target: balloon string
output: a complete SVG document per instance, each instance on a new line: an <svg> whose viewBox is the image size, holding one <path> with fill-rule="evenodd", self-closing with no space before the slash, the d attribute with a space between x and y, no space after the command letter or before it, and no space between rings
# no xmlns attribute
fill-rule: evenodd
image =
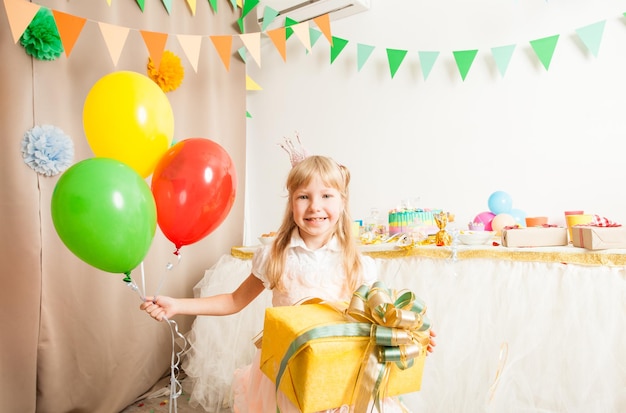
<svg viewBox="0 0 626 413"><path fill-rule="evenodd" d="M494 380L489 389L489 403L493 400L502 372L506 364L508 356L508 343L504 341L501 345L497 369Z"/></svg>
<svg viewBox="0 0 626 413"><path fill-rule="evenodd" d="M167 271L171 271L174 267L174 266L179 264L181 260L181 254L174 254L178 257L177 258L176 264L172 264L171 262L168 262L166 266L166 271L161 278L157 289L154 294L154 298L158 296L160 291L163 286L165 279L167 275Z"/></svg>
<svg viewBox="0 0 626 413"><path fill-rule="evenodd" d="M170 371L170 400L169 413L177 413L177 399L182 393L182 385L178 379L180 371L179 367L183 354L187 351L188 343L184 335L179 332L177 322L164 317L170 328L172 343L172 349ZM123 282L126 282L127 286L137 293L142 301L142 303L146 301L145 295L141 291L128 272ZM176 341L177 337L181 342L180 349L177 353L176 349Z"/></svg>
<svg viewBox="0 0 626 413"><path fill-rule="evenodd" d="M170 374L170 403L169 412L172 413L177 411L177 399L182 393L182 386L178 378L180 371L179 367L183 353L187 350L188 343L184 335L179 332L177 323L173 320L170 320L165 317L163 318L169 323L172 340L172 348ZM176 352L176 340L177 336L182 342L180 345L180 351Z"/></svg>

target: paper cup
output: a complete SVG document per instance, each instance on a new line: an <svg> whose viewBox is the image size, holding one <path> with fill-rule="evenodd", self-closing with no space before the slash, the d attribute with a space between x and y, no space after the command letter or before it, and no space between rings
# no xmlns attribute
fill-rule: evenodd
<svg viewBox="0 0 626 413"><path fill-rule="evenodd" d="M542 216L540 217L527 217L525 218L526 226L529 227L538 227L548 224L548 217Z"/></svg>
<svg viewBox="0 0 626 413"><path fill-rule="evenodd" d="M583 225L591 223L594 217L590 214L571 214L566 216L566 222L568 230L569 242L572 242L572 227L576 225Z"/></svg>

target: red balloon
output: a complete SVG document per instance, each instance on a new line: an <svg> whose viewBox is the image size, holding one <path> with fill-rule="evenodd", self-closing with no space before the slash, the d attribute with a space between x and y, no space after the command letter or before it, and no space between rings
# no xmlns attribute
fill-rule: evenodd
<svg viewBox="0 0 626 413"><path fill-rule="evenodd" d="M177 250L183 246L197 242L208 235L220 225L229 213L235 200L237 181L235 167L228 153L218 144L206 138L190 138L181 141L170 148L159 161L154 171L151 186L157 209L157 222L164 235L175 244Z"/></svg>

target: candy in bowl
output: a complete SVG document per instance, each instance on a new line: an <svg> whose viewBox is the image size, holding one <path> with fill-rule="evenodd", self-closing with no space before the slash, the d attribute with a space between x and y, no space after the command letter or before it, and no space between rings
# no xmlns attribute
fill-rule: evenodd
<svg viewBox="0 0 626 413"><path fill-rule="evenodd" d="M277 234L275 233L277 232L268 232L270 233L265 233L261 235L258 239L262 245L268 245L272 243L275 239Z"/></svg>
<svg viewBox="0 0 626 413"><path fill-rule="evenodd" d="M461 231L459 234L459 239L463 244L468 245L481 245L486 243L492 239L494 235L494 231L473 231Z"/></svg>

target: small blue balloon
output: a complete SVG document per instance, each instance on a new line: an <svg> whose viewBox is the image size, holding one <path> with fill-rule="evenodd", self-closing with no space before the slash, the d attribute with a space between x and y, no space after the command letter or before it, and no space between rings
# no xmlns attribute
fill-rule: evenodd
<svg viewBox="0 0 626 413"><path fill-rule="evenodd" d="M524 211L519 209L513 208L509 213L515 220L517 224L521 227L526 227L526 223L525 219L527 215Z"/></svg>
<svg viewBox="0 0 626 413"><path fill-rule="evenodd" d="M503 191L496 191L490 195L488 201L488 205L489 209L493 214L497 215L503 213L510 214L512 207L512 200L511 196L507 193Z"/></svg>

